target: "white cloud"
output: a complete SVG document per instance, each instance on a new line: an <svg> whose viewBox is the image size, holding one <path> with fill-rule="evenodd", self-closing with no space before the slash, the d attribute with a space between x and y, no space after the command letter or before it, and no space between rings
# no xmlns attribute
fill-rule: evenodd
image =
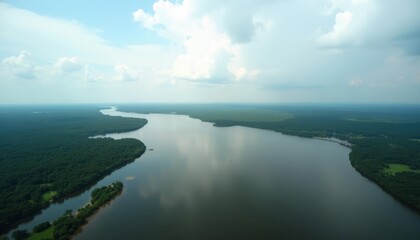
<svg viewBox="0 0 420 240"><path fill-rule="evenodd" d="M356 86L360 86L362 84L362 80L360 79L352 79L351 81L350 79L349 86L355 87Z"/></svg>
<svg viewBox="0 0 420 240"><path fill-rule="evenodd" d="M388 47L393 45L405 49L411 53L414 49L413 42L420 42L420 15L417 13L420 8L420 1L414 0L408 0L403 3L397 1L389 0L329 0L325 8L324 13L327 18L332 18L335 14L335 21L332 29L326 31L325 26L320 28L319 44L323 47L335 48L350 47ZM419 54L420 50L418 48L415 54Z"/></svg>
<svg viewBox="0 0 420 240"><path fill-rule="evenodd" d="M191 1L184 1L181 3L173 3L169 1L163 0L159 0L153 4L153 9L154 13L152 14L145 13L143 9L139 9L133 13L133 19L141 24L145 27L157 32L161 36L176 42L184 40L193 29L197 29L198 25L195 18L192 15Z"/></svg>
<svg viewBox="0 0 420 240"><path fill-rule="evenodd" d="M138 80L138 73L132 70L131 68L124 64L118 64L114 66L115 75L113 78L113 80L122 82L127 81L131 81Z"/></svg>
<svg viewBox="0 0 420 240"><path fill-rule="evenodd" d="M146 13L145 13L143 9L139 9L133 13L133 17L135 21L142 23L144 27L151 29L154 29L158 22L154 17Z"/></svg>
<svg viewBox="0 0 420 240"><path fill-rule="evenodd" d="M189 31L190 35L187 39L182 42L185 49L185 53L178 56L175 61L172 70L173 76L178 78L197 79L224 78L228 78L227 64L232 56L230 41L228 37L215 31L212 21L208 18L203 18L201 24L201 28L194 29Z"/></svg>
<svg viewBox="0 0 420 240"><path fill-rule="evenodd" d="M91 65L87 64L85 64L83 68L83 80L86 82L104 82L106 79L105 75L101 73L94 69Z"/></svg>
<svg viewBox="0 0 420 240"><path fill-rule="evenodd" d="M320 96L351 101L355 98L348 93L349 86L359 86L357 92L361 93L373 84L384 88L376 94L368 94L357 99L368 101L377 96L387 95L386 86L401 86L400 99L418 99L419 90L420 24L420 2L416 0L407 0L403 3L392 0L321 0L311 1L209 0L195 1L191 0L169 1L158 0L154 3L152 12L133 9L133 19L149 32L165 39L164 44L135 44L128 46L114 46L87 25L46 16L0 3L0 55L3 59L0 74L0 98L6 97L7 89L17 89L19 84L33 84L30 89L48 94L53 91L57 96L74 92L75 100L83 92L87 99L105 99L110 96L117 100L124 99L131 101L298 101L300 95L304 101L318 101ZM24 76L36 78L32 81L13 81ZM142 32L132 32L133 36L142 37ZM23 48L32 54L18 54ZM220 90L232 93L221 97ZM398 56L398 61L388 62L394 56ZM138 89L142 89L143 94L138 95Z"/></svg>
<svg viewBox="0 0 420 240"><path fill-rule="evenodd" d="M335 46L333 45L338 45L345 44L346 39L348 36L349 26L351 24L353 15L352 13L348 11L343 11L345 12L340 12L336 14L335 21L335 23L332 31L320 36L319 40L321 44L330 45Z"/></svg>
<svg viewBox="0 0 420 240"><path fill-rule="evenodd" d="M123 82L139 80L140 78L140 73L134 70L125 64L117 64L107 70L102 67L100 72L94 66L93 68L92 63L84 63L77 57L61 57L51 64L42 64L38 62L30 60L30 53L26 51L21 51L20 55L7 57L2 60L2 66L19 78L35 78L35 76L42 76L40 81L44 82L53 81L57 81L62 82L66 80L70 80L73 82L81 81L90 82L100 82L104 83L109 82Z"/></svg>
<svg viewBox="0 0 420 240"><path fill-rule="evenodd" d="M45 82L53 80L59 81L61 82L67 78L65 77L77 78L76 79L82 80L84 75L86 79L87 72L92 72L88 64L84 65L78 57L61 57L52 63L44 63L38 60L39 61L32 60L31 55L29 52L22 50L19 55L7 57L2 60L2 64L6 71L9 71L13 73L15 77L22 78L34 78L37 76L39 82ZM35 59L39 59L39 56L35 56L34 55ZM91 73L87 75L93 75Z"/></svg>
<svg viewBox="0 0 420 240"><path fill-rule="evenodd" d="M153 6L153 14L145 13L143 9L139 9L133 13L133 19L145 27L154 31L178 45L182 46L184 52L177 56L170 71L172 76L179 79L198 80L214 82L227 82L231 80L239 80L245 78L249 70L244 66L240 66L236 60L237 56L237 52L234 42L249 41L251 34L240 28L247 28L242 25L238 26L239 21L235 20L233 24L218 21L216 17L231 13L231 9L220 8L220 3L207 5L207 8L193 1L186 0L181 3L173 3L169 1L159 0ZM225 27L237 26L232 28L241 32L228 31ZM244 14L248 20L252 21L252 14ZM243 32L246 36L241 41L239 37ZM251 23L250 28L255 28Z"/></svg>
<svg viewBox="0 0 420 240"><path fill-rule="evenodd" d="M63 73L72 73L81 71L83 69L83 65L77 57L62 57L61 59L60 57L54 65Z"/></svg>
<svg viewBox="0 0 420 240"><path fill-rule="evenodd" d="M60 19L45 16L26 10L20 9L0 2L0 52L6 55L12 55L24 49L29 50L33 56L37 56L37 62L41 65L46 65L64 56L76 56L80 60L91 65L97 65L106 66L112 73L114 65L122 62L126 62L135 69L145 69L166 68L170 67L175 56L176 50L169 47L151 44L147 45L134 45L119 47L112 46L105 40L100 37L95 29L91 29L75 21L67 21ZM76 68L75 59L64 59Z"/></svg>
<svg viewBox="0 0 420 240"><path fill-rule="evenodd" d="M32 54L56 58L58 51L60 56L67 55L78 55L78 53L91 51L93 45L100 45L105 43L101 38L96 35L91 33L89 29L77 22L71 22L53 18L46 17L26 10L16 8L0 2L0 12L3 19L7 19L7 21L0 21L0 27L2 30L0 33L0 50L4 52L15 51L22 48L23 45L25 49L30 49ZM44 50L47 46L48 51Z"/></svg>
<svg viewBox="0 0 420 240"><path fill-rule="evenodd" d="M10 71L16 76L20 78L28 79L35 78L34 71L34 64L30 59L30 53L26 51L21 51L19 55L15 56L11 56L3 59L2 62L3 66L5 66L8 71Z"/></svg>

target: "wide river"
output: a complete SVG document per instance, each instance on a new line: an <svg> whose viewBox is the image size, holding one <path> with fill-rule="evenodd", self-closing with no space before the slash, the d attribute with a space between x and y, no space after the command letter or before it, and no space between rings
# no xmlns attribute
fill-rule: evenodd
<svg viewBox="0 0 420 240"><path fill-rule="evenodd" d="M75 238L80 240L89 239L268 239L420 239L420 216L395 200L376 185L360 175L351 165L349 159L350 149L335 143L314 139L309 139L284 135L275 132L243 127L218 128L187 116L166 114L142 114L118 112L114 108L100 111L106 115L139 118L146 118L149 123L142 128L131 132L105 135L114 138L136 138L144 142L148 149L145 154L134 162L112 173L86 192L63 203L51 206L29 223L21 225L21 229L30 229L38 223L57 218L67 209L77 209L89 201L90 192L93 188L105 185L117 180L123 181L125 185L123 193L89 220L89 222Z"/></svg>

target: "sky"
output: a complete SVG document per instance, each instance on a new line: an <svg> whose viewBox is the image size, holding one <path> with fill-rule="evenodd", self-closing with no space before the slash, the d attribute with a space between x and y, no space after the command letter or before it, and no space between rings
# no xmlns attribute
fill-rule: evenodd
<svg viewBox="0 0 420 240"><path fill-rule="evenodd" d="M81 103L182 103L190 102L205 103L229 102L234 103L401 103L420 104L420 0L175 0L171 1L159 0L90 1L74 0L49 1L45 0L24 0L6 1L0 0L0 104Z"/></svg>

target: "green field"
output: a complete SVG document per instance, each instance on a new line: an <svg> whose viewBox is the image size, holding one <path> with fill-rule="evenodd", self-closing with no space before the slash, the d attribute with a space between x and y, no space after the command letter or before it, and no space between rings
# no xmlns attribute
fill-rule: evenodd
<svg viewBox="0 0 420 240"><path fill-rule="evenodd" d="M33 233L29 236L28 240L40 240L53 239L54 226L52 226L47 229L41 232L37 233Z"/></svg>
<svg viewBox="0 0 420 240"><path fill-rule="evenodd" d="M411 169L408 165L402 164L388 164L388 167L386 168L384 168L383 172L386 174L395 175L396 173L407 172L420 173L420 170L415 170Z"/></svg>
<svg viewBox="0 0 420 240"><path fill-rule="evenodd" d="M53 197L57 195L59 193L56 191L49 191L47 192L42 195L42 199L45 201L50 201L54 198Z"/></svg>

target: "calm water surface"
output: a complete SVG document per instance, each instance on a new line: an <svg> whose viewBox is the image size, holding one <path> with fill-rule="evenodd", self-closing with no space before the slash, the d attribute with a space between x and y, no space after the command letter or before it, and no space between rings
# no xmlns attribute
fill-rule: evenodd
<svg viewBox="0 0 420 240"><path fill-rule="evenodd" d="M120 179L125 185L123 193L108 206L95 215L75 238L79 240L90 239L294 239L420 239L420 216L400 204L374 184L363 177L352 168L349 159L349 149L331 142L282 135L274 132L242 127L217 128L208 123L180 115L123 113L112 109L101 111L107 115L148 119L148 124L139 130L126 133L105 135L114 138L137 138L144 142L150 150L133 163L113 173L96 185L101 186ZM54 205L36 218L47 217L52 214L60 215L68 208L77 209L89 200L89 190L83 194L60 205Z"/></svg>
<svg viewBox="0 0 420 240"><path fill-rule="evenodd" d="M103 110L104 115L147 118L150 122L143 128L134 132L106 135L115 138L136 138L142 140L150 150L121 174L121 178L134 177L131 181L125 181L126 187L123 194L107 208L95 216L76 239L192 239L272 239L281 237L291 239L390 239L403 238L420 239L420 216L401 205L372 183L361 176L351 167L348 157L350 150L337 144L317 140L286 136L273 132L241 127L219 128L186 116L155 114L149 115L117 112L113 110Z"/></svg>

